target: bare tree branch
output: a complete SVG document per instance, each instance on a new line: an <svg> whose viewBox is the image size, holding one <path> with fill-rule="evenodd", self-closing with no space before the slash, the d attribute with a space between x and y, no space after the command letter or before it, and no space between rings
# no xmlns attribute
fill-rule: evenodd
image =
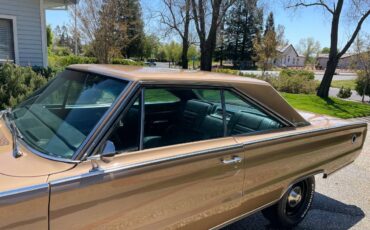
<svg viewBox="0 0 370 230"><path fill-rule="evenodd" d="M338 56L339 59L343 54L345 54L350 47L354 41L358 34L361 29L361 27L363 23L370 14L370 10L368 10L361 18L358 23L355 30L352 35L352 36L348 42L346 44L342 50L342 51L339 52L337 56Z"/></svg>
<svg viewBox="0 0 370 230"><path fill-rule="evenodd" d="M299 2L293 5L287 6L287 8L294 8L302 6L304 7L317 6L321 6L325 8L326 10L332 14L334 14L335 9L335 5L334 8L334 10L329 7L323 0L319 0L321 1L310 3L306 3L302 1Z"/></svg>

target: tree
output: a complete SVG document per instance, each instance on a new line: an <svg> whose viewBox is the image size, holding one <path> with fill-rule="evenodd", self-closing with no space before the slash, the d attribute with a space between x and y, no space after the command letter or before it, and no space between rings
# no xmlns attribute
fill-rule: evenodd
<svg viewBox="0 0 370 230"><path fill-rule="evenodd" d="M164 45L164 50L166 55L166 59L173 64L175 64L180 61L181 55L182 46L180 44L173 41L168 44Z"/></svg>
<svg viewBox="0 0 370 230"><path fill-rule="evenodd" d="M364 36L362 36L359 34L356 39L354 43L354 49L355 55L353 60L352 60L354 63L353 68L358 71L358 78L356 81L356 90L362 97L362 102L364 102L365 96L366 95L370 96L370 45L369 38L370 40L370 35Z"/></svg>
<svg viewBox="0 0 370 230"><path fill-rule="evenodd" d="M302 39L301 39L298 46L298 52L299 52L304 55L305 59L305 64L315 64L315 58L319 52L320 50L320 45L319 41L315 41L315 39L311 37L308 38Z"/></svg>
<svg viewBox="0 0 370 230"><path fill-rule="evenodd" d="M276 31L276 35L277 45L280 47L284 47L288 45L289 43L289 39L288 41L285 37L285 26L279 24L277 27Z"/></svg>
<svg viewBox="0 0 370 230"><path fill-rule="evenodd" d="M328 47L324 47L323 49L322 47L321 53L324 54L329 54L330 52L330 48Z"/></svg>
<svg viewBox="0 0 370 230"><path fill-rule="evenodd" d="M344 0L291 0L289 4L288 8L309 7L320 7L326 11L327 13L331 15L331 34L330 49L329 58L324 75L318 90L317 95L327 99L332 79L335 73L336 68L341 57L345 54L352 44L361 29L362 24L370 14L370 1L366 0L354 0L346 1L351 3L346 6L350 11L346 13L355 21L355 28L351 35L349 40L347 41L342 49L338 51L338 37L339 25L343 9Z"/></svg>
<svg viewBox="0 0 370 230"><path fill-rule="evenodd" d="M80 1L80 2L76 10L72 11L72 14L76 13L77 25L81 34L81 35L87 44L90 44L95 57L97 58L100 63L110 63L113 57L121 57L123 52L126 56L137 55L143 56L143 45L142 38L143 32L140 7L137 0L90 0L88 1Z"/></svg>
<svg viewBox="0 0 370 230"><path fill-rule="evenodd" d="M118 18L117 20L118 24L126 26L126 45L122 45L122 54L127 57L143 57L143 45L145 37L144 28L144 24L142 18L142 11L141 6L139 0L112 0L114 1L118 1L117 12L118 10Z"/></svg>
<svg viewBox="0 0 370 230"><path fill-rule="evenodd" d="M159 38L154 35L148 35L146 36L145 36L143 44L143 57L148 59L149 58L157 58L159 51L160 45Z"/></svg>
<svg viewBox="0 0 370 230"><path fill-rule="evenodd" d="M275 27L273 12L270 12L268 16L265 28L264 35L265 37L267 33L269 31L271 31L275 33Z"/></svg>
<svg viewBox="0 0 370 230"><path fill-rule="evenodd" d="M222 31L223 37L221 37L222 41L219 49L217 50L218 56L222 56L228 59L233 60L234 65L248 64L250 66L254 66L253 59L255 53L253 45L253 41L256 37L257 33L261 33L260 29L260 25L263 20L262 13L261 15L262 9L257 6L257 0L237 0L230 8L225 17L225 21L224 26Z"/></svg>
<svg viewBox="0 0 370 230"><path fill-rule="evenodd" d="M191 0L192 9L194 20L195 27L199 38L200 47L201 55L201 70L208 71L212 71L212 60L213 56L216 46L217 36L217 32L222 21L228 8L233 4L234 0Z"/></svg>
<svg viewBox="0 0 370 230"><path fill-rule="evenodd" d="M50 25L48 25L46 29L48 30L46 30L47 36L47 47L51 47L53 43L53 36L54 38L52 30Z"/></svg>
<svg viewBox="0 0 370 230"><path fill-rule="evenodd" d="M181 61L183 69L188 69L188 53L190 45L189 34L189 30L191 19L191 0L162 0L165 6L165 11L160 12L161 22L169 28L169 32L173 32L177 33L180 37L182 41L182 52Z"/></svg>
<svg viewBox="0 0 370 230"><path fill-rule="evenodd" d="M277 51L276 49L277 45L276 36L274 31L271 30L266 32L265 36L261 37L263 38L258 38L261 36L257 36L257 37L254 41L254 49L256 50L256 54L255 59L257 61L257 65L262 69L262 76L264 76L266 70L270 69L272 67L273 61L277 55Z"/></svg>

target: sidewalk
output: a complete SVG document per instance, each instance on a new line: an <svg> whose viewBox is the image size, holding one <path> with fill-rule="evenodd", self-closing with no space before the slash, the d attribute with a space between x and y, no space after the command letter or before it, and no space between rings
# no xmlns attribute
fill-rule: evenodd
<svg viewBox="0 0 370 230"><path fill-rule="evenodd" d="M362 96L361 96L354 90L352 90L352 96L349 98L346 99L349 100L361 102L362 98ZM338 88L333 88L331 87L329 92L329 96L336 97L337 97L337 93L338 93L340 89ZM365 102L369 102L370 101L370 97L366 96L365 97Z"/></svg>

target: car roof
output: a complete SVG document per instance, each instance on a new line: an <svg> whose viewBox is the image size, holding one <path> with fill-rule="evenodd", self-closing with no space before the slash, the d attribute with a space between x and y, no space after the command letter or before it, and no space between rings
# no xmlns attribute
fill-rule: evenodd
<svg viewBox="0 0 370 230"><path fill-rule="evenodd" d="M100 74L106 76L123 79L134 82L173 85L204 85L230 87L237 90L256 102L278 115L286 121L296 126L307 125L307 121L295 110L291 107L279 93L268 83L264 81L252 78L244 77L240 77L228 74L199 71L193 71L176 69L156 68L132 66L112 65L83 64L69 66L67 69L85 72Z"/></svg>
<svg viewBox="0 0 370 230"><path fill-rule="evenodd" d="M200 71L182 70L178 69L156 68L136 66L110 65L88 64L80 64L78 65L72 65L67 68L70 69L86 72L90 72L132 81L158 82L164 82L168 83L171 82L175 83L176 81L181 82L188 82L192 83L197 82L212 83L218 83L224 85L225 83L238 84L255 84L266 85L267 83L263 81L256 79L244 77L240 77L228 74Z"/></svg>

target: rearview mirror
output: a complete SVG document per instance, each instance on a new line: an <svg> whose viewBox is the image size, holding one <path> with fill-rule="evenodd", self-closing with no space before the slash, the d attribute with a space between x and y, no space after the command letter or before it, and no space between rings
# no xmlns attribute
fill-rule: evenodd
<svg viewBox="0 0 370 230"><path fill-rule="evenodd" d="M116 149L114 143L111 141L107 140L104 146L102 153L100 154L101 158L101 159L104 163L108 163L111 162L111 159L109 159L114 157L116 153Z"/></svg>
<svg viewBox="0 0 370 230"><path fill-rule="evenodd" d="M105 144L101 153L101 154L91 156L86 159L89 160L90 160L92 165L92 167L91 171L95 171L100 169L98 161L100 160L104 162L105 163L110 163L115 155L116 154L116 150L115 146L113 142L108 140Z"/></svg>

